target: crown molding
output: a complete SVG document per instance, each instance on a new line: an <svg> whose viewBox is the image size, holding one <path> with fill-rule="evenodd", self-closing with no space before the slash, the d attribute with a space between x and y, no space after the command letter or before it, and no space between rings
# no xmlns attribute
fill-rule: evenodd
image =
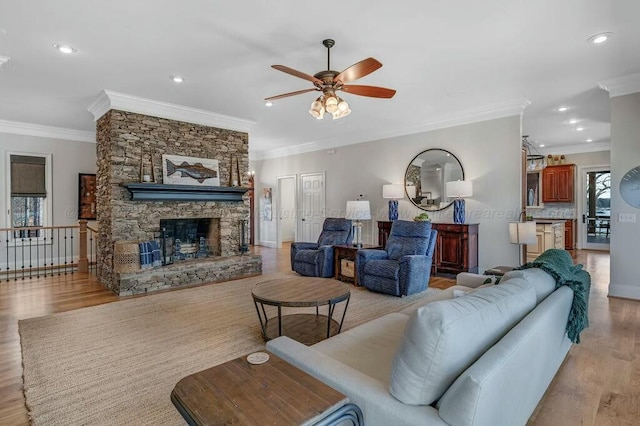
<svg viewBox="0 0 640 426"><path fill-rule="evenodd" d="M76 141L96 143L95 132L83 131L72 129L48 126L34 124L14 121L0 120L0 133L4 133L24 135Z"/></svg>
<svg viewBox="0 0 640 426"><path fill-rule="evenodd" d="M0 67L5 63L10 60L10 58L5 56L0 55Z"/></svg>
<svg viewBox="0 0 640 426"><path fill-rule="evenodd" d="M620 77L599 82L598 85L601 89L608 91L611 97L621 96L633 93L640 92L640 73L638 73Z"/></svg>
<svg viewBox="0 0 640 426"><path fill-rule="evenodd" d="M611 151L611 144L609 140L605 141L601 141L589 143L582 142L574 144L562 145L555 145L543 148L536 148L536 150L540 152L541 155L556 154L576 154L594 152L607 151Z"/></svg>
<svg viewBox="0 0 640 426"><path fill-rule="evenodd" d="M524 109L532 102L524 98L499 103L491 104L475 108L459 111L454 113L437 116L428 122L417 126L386 131L378 131L359 133L346 138L344 135L336 138L314 141L299 145L271 150L250 153L250 160L262 160L300 154L366 142L419 133L445 128L523 114Z"/></svg>
<svg viewBox="0 0 640 426"><path fill-rule="evenodd" d="M93 102L86 108L93 114L95 122L111 109L120 110L179 121L238 131L247 133L256 123L252 121L215 113L208 111L129 95L108 90L103 90Z"/></svg>

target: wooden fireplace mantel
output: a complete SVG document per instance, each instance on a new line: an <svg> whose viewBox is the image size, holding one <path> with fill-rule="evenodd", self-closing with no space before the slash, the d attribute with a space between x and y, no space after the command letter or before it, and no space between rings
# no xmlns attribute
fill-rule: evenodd
<svg viewBox="0 0 640 426"><path fill-rule="evenodd" d="M181 185L169 184L147 183L124 183L120 185L124 187L130 192L132 201L235 201L239 202L243 201L243 194L249 190L249 188L242 187L202 186L196 185Z"/></svg>

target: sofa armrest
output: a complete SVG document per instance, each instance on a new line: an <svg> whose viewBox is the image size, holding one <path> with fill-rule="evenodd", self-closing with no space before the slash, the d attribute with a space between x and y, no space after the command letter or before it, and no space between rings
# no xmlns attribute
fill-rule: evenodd
<svg viewBox="0 0 640 426"><path fill-rule="evenodd" d="M410 295L424 290L428 287L428 283L430 276L432 261L432 257L423 255L406 255L399 258L399 262L400 268L399 272L401 289L400 290L402 295Z"/></svg>
<svg viewBox="0 0 640 426"><path fill-rule="evenodd" d="M297 252L301 250L313 250L318 248L318 244L310 242L293 242L290 247L290 253L291 269L294 270L294 263Z"/></svg>
<svg viewBox="0 0 640 426"><path fill-rule="evenodd" d="M351 402L359 406L364 416L364 423L368 426L385 425L395 425L402 426L406 425L425 424L440 426L448 425L439 416L437 410L430 406L412 406L401 403L389 393L387 384L383 383L316 350L312 347L308 347L285 336L267 342L266 349L347 396Z"/></svg>
<svg viewBox="0 0 640 426"><path fill-rule="evenodd" d="M334 249L332 245L323 245L318 248L317 266L318 268L318 277L329 278L334 276Z"/></svg>
<svg viewBox="0 0 640 426"><path fill-rule="evenodd" d="M496 284L496 277L492 275L482 275L473 273L461 272L456 277L456 285L462 285L467 287L476 288L481 285L488 284Z"/></svg>

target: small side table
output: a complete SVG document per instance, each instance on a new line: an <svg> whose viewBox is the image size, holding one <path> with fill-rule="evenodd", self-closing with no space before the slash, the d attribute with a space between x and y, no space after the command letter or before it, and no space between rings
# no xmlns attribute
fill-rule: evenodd
<svg viewBox="0 0 640 426"><path fill-rule="evenodd" d="M492 275L496 276L496 284L499 283L500 279L508 272L514 270L514 267L508 266L497 266L492 268L491 268L484 271L484 275Z"/></svg>
<svg viewBox="0 0 640 426"><path fill-rule="evenodd" d="M350 403L346 396L273 354L269 354L270 358L265 364L251 365L244 356L217 366L189 375L178 382L171 393L171 401L189 425L254 425L277 424L332 425L348 420L357 426L363 424L362 412L358 406Z"/></svg>
<svg viewBox="0 0 640 426"><path fill-rule="evenodd" d="M364 244L360 247L356 247L352 245L337 245L333 246L334 250L334 263L335 279L354 284L355 286L359 286L357 279L356 255L358 250L363 249L382 249L383 247L379 245L368 245Z"/></svg>

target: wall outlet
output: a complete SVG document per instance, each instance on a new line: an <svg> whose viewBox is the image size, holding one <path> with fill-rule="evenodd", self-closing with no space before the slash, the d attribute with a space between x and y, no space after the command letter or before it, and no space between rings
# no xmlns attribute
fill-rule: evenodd
<svg viewBox="0 0 640 426"><path fill-rule="evenodd" d="M636 214L634 213L619 213L619 222L624 223L635 223L636 221Z"/></svg>

